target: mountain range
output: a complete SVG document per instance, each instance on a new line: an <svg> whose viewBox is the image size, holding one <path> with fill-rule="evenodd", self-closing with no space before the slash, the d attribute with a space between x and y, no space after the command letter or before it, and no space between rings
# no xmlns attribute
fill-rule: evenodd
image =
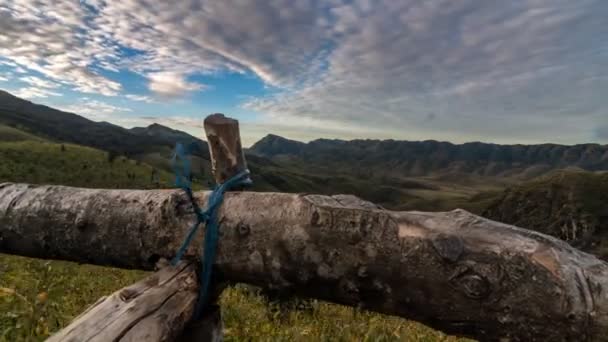
<svg viewBox="0 0 608 342"><path fill-rule="evenodd" d="M457 174L464 174L482 177L492 177L529 179L557 169L573 167L591 171L608 169L608 145L584 144L570 146L551 144L529 145L504 145L476 142L461 144L433 141L357 140L348 141L320 139L305 143L290 140L274 135L268 135L253 145L250 150L256 154L277 160L299 162L303 165L313 165L326 171L343 172L361 171L394 176L418 177L423 176L445 176Z"/></svg>
<svg viewBox="0 0 608 342"><path fill-rule="evenodd" d="M359 177L434 177L451 181L458 180L461 175L480 177L530 179L557 169L574 168L592 171L608 169L608 145L584 144L570 146L553 144L525 145L504 145L476 142L457 144L437 141L355 140L348 141L340 140L320 139L304 143L269 134L246 150L247 154L258 156L252 163L284 162L311 171L319 171L323 173L350 174ZM156 124L128 129L106 122L96 122L75 114L61 111L22 99L0 90L0 123L48 138L97 148L131 157L141 158L148 154L155 154L172 149L177 141L199 143L197 156L208 162L209 156L206 142L187 133Z"/></svg>

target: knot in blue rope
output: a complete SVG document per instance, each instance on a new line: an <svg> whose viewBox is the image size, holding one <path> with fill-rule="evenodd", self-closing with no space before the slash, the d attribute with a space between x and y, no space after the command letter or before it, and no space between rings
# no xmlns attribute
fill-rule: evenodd
<svg viewBox="0 0 608 342"><path fill-rule="evenodd" d="M204 238L203 248L201 256L202 262L202 268L200 278L200 287L199 300L195 311L194 318L196 319L200 317L201 310L206 304L209 294L209 287L212 267L215 257L219 232L219 224L217 218L219 208L223 201L224 193L232 188L242 185L251 185L250 172L247 170L243 171L229 179L223 183L217 185L211 193L208 200L207 207L204 211L199 207L193 195L191 187L190 162L187 157L193 148L197 146L195 142L186 147L179 143L176 146L175 152L172 159L172 163L176 174L176 185L184 190L190 201L193 207L197 220L190 229L184 241L172 261L173 266L180 261L194 237L197 230L201 224L205 224L206 228ZM178 165L181 161L181 171Z"/></svg>

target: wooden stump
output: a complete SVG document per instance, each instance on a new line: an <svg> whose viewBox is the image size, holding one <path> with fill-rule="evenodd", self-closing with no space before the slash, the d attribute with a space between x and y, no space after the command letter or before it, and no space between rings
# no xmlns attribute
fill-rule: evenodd
<svg viewBox="0 0 608 342"><path fill-rule="evenodd" d="M242 148L241 143L238 121L231 118L227 118L222 114L217 113L208 116L204 121L204 125L210 151L212 166L212 170L217 184L221 184L242 171L247 170L247 165Z"/></svg>
<svg viewBox="0 0 608 342"><path fill-rule="evenodd" d="M198 282L194 265L186 262L181 262L176 267L168 266L140 281L117 291L107 297L103 297L76 318L66 327L46 340L50 342L63 341L88 341L92 342L119 341L145 341L154 342L175 341L182 333L194 310L198 294Z"/></svg>

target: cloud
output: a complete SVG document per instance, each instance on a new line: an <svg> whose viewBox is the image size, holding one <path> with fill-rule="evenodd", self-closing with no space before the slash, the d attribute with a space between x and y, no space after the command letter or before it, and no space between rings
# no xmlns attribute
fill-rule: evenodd
<svg viewBox="0 0 608 342"><path fill-rule="evenodd" d="M142 0L128 0L119 2L108 2L98 7L100 15L95 19L95 25L120 45L128 46L143 53L130 60L121 63L144 73L165 71L184 74L196 72L211 73L224 70L254 73L270 84L289 84L306 75L311 67L309 63L322 53L329 24L325 19L329 16L323 14L328 6L321 1L304 1L296 4L290 0L267 1L263 0L243 1L195 1L172 3Z"/></svg>
<svg viewBox="0 0 608 342"><path fill-rule="evenodd" d="M138 101L143 102L150 103L154 102L152 98L148 96L131 94L129 94L125 95L126 98L134 101Z"/></svg>
<svg viewBox="0 0 608 342"><path fill-rule="evenodd" d="M52 96L62 96L62 94L48 90L48 89L34 87L28 87L22 88L13 93L15 96L24 98L28 99L39 98L46 98Z"/></svg>
<svg viewBox="0 0 608 342"><path fill-rule="evenodd" d="M312 70L309 62L321 55L326 31L320 14L326 6L314 1L295 5L289 0L240 2L195 1L176 4L145 0L107 1L79 1L59 0L51 2L39 0L24 0L5 4L0 11L0 55L19 68L39 72L50 79L70 85L77 91L113 96L122 90L121 84L108 78L102 71L130 70L141 74L149 79L150 90L167 97L204 89L201 85L186 81L189 75L200 73L216 73L225 71L254 73L269 84L286 86L304 78Z"/></svg>
<svg viewBox="0 0 608 342"><path fill-rule="evenodd" d="M150 90L161 96L168 97L177 97L189 92L200 90L205 88L202 84L188 82L182 74L171 72L158 72L149 74L149 86Z"/></svg>
<svg viewBox="0 0 608 342"><path fill-rule="evenodd" d="M39 78L34 76L25 76L27 77L23 77L19 78L19 80L27 83L35 87L42 88L46 88L51 89L60 87L61 86L57 83Z"/></svg>
<svg viewBox="0 0 608 342"><path fill-rule="evenodd" d="M60 1L24 0L4 3L0 9L0 55L14 65L15 72L23 73L27 70L38 72L50 79L70 85L78 91L108 95L116 95L121 88L119 83L100 75L97 66L103 63L111 63L117 59L117 47L103 39L103 34L90 25L87 18L92 13L77 1Z"/></svg>
<svg viewBox="0 0 608 342"><path fill-rule="evenodd" d="M131 112L131 109L124 107L117 106L98 100L87 98L80 98L76 103L66 106L56 106L57 108L67 112L76 113L97 121L108 120L114 120L118 119L120 115L126 112Z"/></svg>
<svg viewBox="0 0 608 342"><path fill-rule="evenodd" d="M355 3L333 8L335 33L339 37L326 61L326 70L314 82L267 97L250 100L242 107L268 114L270 121L280 118L285 122L304 117L317 119L316 130L332 126L331 121L391 131L398 127L402 130L396 137L406 139L422 136L456 140L480 139L507 142L517 139L570 142L589 138L587 129L597 117L592 114L606 106L601 93L608 85L607 41L601 39L608 34L608 7L601 1L570 2L549 0L496 2L467 0L391 1L377 1L373 7Z"/></svg>

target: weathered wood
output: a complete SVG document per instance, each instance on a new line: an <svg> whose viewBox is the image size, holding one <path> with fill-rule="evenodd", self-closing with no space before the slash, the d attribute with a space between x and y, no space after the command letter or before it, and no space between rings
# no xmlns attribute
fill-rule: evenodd
<svg viewBox="0 0 608 342"><path fill-rule="evenodd" d="M224 182L242 171L247 170L247 166L241 144L240 134L238 121L234 119L226 117L222 114L218 113L207 116L204 121L204 125L209 147L212 165L212 170L217 184L225 183Z"/></svg>
<svg viewBox="0 0 608 342"><path fill-rule="evenodd" d="M526 341L542 340L561 341L608 341L608 265L591 255L579 251L552 237L481 218L462 210L436 213L386 211L353 197L268 193L239 192L227 194L220 212L221 231L215 275L228 280L264 287L287 288L298 294L413 319L448 333L486 340L508 339ZM40 186L8 183L0 185L0 251L34 257L64 259L97 264L149 269L159 257L171 258L194 218L187 200L181 191L171 190L146 191L85 189L57 186ZM187 254L196 259L201 240L198 236ZM195 195L202 203L208 198L209 192L200 192Z"/></svg>
<svg viewBox="0 0 608 342"><path fill-rule="evenodd" d="M68 326L51 336L47 341L51 342L68 341L119 341L123 342L132 341L175 341L181 334L186 324L192 315L198 294L197 290L198 286L194 266L185 262L179 264L175 267L169 266L134 284L119 290L107 297L102 298L71 322Z"/></svg>

